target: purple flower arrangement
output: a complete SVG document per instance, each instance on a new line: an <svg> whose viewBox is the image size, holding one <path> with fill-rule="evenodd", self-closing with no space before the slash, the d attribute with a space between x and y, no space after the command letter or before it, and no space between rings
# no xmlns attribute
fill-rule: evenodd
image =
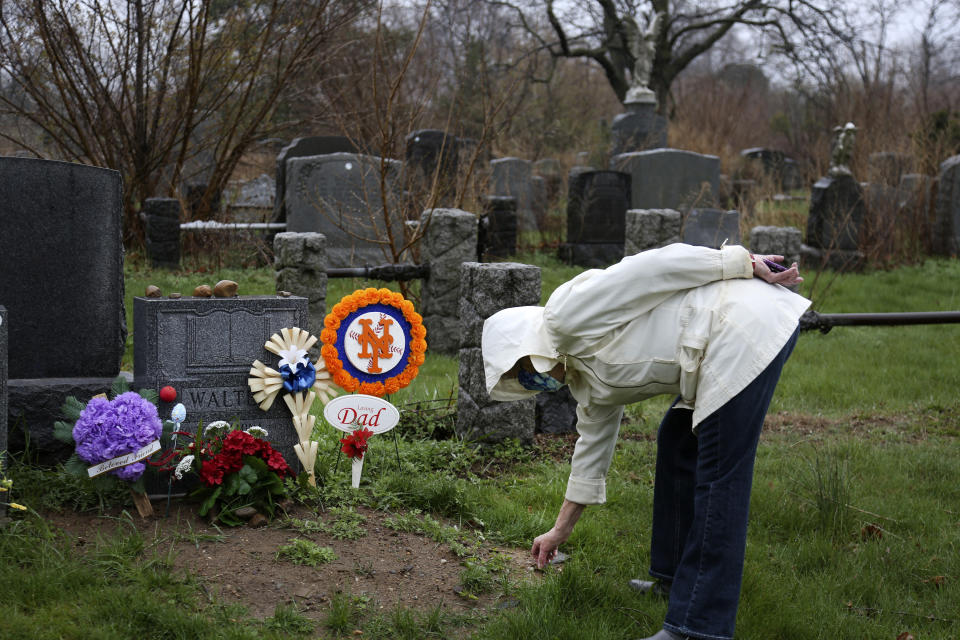
<svg viewBox="0 0 960 640"><path fill-rule="evenodd" d="M136 451L161 437L162 425L155 405L135 392L124 392L111 401L104 398L92 398L81 413L73 428L73 436L78 457L86 463L93 465ZM133 482L140 478L146 467L142 461L112 470L110 473L125 481Z"/></svg>

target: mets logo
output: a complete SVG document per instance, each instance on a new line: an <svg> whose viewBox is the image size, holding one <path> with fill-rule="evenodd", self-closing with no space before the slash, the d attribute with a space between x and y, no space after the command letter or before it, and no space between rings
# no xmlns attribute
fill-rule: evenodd
<svg viewBox="0 0 960 640"><path fill-rule="evenodd" d="M369 374L379 374L391 370L400 364L406 345L406 338L403 331L391 331L396 321L389 315L378 310L357 316L350 324L345 337L344 344L347 358L354 367Z"/></svg>

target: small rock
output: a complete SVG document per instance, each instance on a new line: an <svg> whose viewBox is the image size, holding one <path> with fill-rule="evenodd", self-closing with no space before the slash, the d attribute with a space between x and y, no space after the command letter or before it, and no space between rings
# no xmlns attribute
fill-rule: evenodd
<svg viewBox="0 0 960 640"><path fill-rule="evenodd" d="M561 564L566 561L570 557L566 553L558 551L554 556L549 562L549 564L554 565Z"/></svg>
<svg viewBox="0 0 960 640"><path fill-rule="evenodd" d="M252 516L248 522L248 525L252 527L261 527L265 526L268 522L267 517L260 513L257 513L253 516Z"/></svg>
<svg viewBox="0 0 960 640"><path fill-rule="evenodd" d="M278 294L281 297L288 297L292 296L292 293L288 291L279 291Z"/></svg>
<svg viewBox="0 0 960 640"><path fill-rule="evenodd" d="M257 510L254 507L248 506L236 510L236 516L244 520L250 520L253 516L257 514Z"/></svg>
<svg viewBox="0 0 960 640"><path fill-rule="evenodd" d="M182 296L182 294L178 292L176 292L169 294L168 298L175 299L180 299Z"/></svg>
<svg viewBox="0 0 960 640"><path fill-rule="evenodd" d="M194 289L193 293L193 297L197 297L208 298L213 295L213 291L209 285L199 285Z"/></svg>
<svg viewBox="0 0 960 640"><path fill-rule="evenodd" d="M145 292L145 296L149 298L158 298L162 296L161 290L157 286L153 285L147 285Z"/></svg>
<svg viewBox="0 0 960 640"><path fill-rule="evenodd" d="M236 282L229 280L220 280L215 286L213 290L213 296L220 298L229 298L237 296L239 286Z"/></svg>

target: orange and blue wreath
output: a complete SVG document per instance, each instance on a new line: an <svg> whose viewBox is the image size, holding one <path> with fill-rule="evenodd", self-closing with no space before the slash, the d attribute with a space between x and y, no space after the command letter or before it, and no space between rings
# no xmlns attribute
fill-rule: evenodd
<svg viewBox="0 0 960 640"><path fill-rule="evenodd" d="M321 355L335 383L346 391L378 396L394 393L410 384L417 375L424 361L427 346L422 318L415 310L413 304L398 293L385 288L366 288L342 298L325 318L321 338L322 344Z"/></svg>

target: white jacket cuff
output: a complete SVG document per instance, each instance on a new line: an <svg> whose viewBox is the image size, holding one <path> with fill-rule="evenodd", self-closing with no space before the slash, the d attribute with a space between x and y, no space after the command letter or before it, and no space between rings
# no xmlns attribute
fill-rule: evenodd
<svg viewBox="0 0 960 640"><path fill-rule="evenodd" d="M720 251L722 278L723 280L741 278L748 279L753 277L753 266L750 260L750 254L744 247L737 245L724 246Z"/></svg>
<svg viewBox="0 0 960 640"><path fill-rule="evenodd" d="M569 501L585 505L602 504L606 502L605 487L605 479L601 478L597 479L581 478L572 475L569 478L565 498Z"/></svg>

